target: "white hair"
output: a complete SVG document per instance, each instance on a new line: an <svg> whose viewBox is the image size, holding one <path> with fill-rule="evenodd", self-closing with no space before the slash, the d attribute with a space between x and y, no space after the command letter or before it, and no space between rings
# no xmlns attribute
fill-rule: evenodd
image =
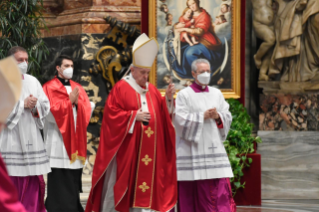
<svg viewBox="0 0 319 212"><path fill-rule="evenodd" d="M209 71L211 67L210 68L210 64L208 60L206 59L204 59L200 58L202 59L197 59L192 62L191 67L192 71L196 72L198 68L197 65L201 63L204 63L208 65L209 67Z"/></svg>

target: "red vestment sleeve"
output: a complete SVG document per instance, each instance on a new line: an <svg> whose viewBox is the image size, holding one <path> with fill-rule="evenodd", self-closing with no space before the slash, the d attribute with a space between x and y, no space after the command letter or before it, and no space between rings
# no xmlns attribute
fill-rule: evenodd
<svg viewBox="0 0 319 212"><path fill-rule="evenodd" d="M223 127L223 122L221 118L219 124L216 120L216 124L219 129L222 129Z"/></svg>
<svg viewBox="0 0 319 212"><path fill-rule="evenodd" d="M134 121L136 117L138 107L136 110L125 110L122 102L118 101L119 97L122 96L121 92L121 88L120 84L127 83L120 80L116 85L111 91L106 101L104 111L100 137L100 142L96 157L92 178L92 186L88 202L87 201L86 212L96 211L100 211L101 194L103 189L104 177L106 170L112 160L115 156L124 140L128 136L128 132ZM128 97L127 102L130 98Z"/></svg>
<svg viewBox="0 0 319 212"><path fill-rule="evenodd" d="M75 82L70 80L72 91L75 87L79 87L79 93L77 109L77 121L75 126L74 122L73 111L73 107L66 89L62 83L56 78L55 78L43 85L43 89L48 98L50 102L50 110L55 119L58 127L62 135L64 144L69 157L72 164L76 159L80 159L83 165L85 162L87 150L87 138L86 133L87 127L89 123L91 112L91 106L87 95L81 85Z"/></svg>
<svg viewBox="0 0 319 212"><path fill-rule="evenodd" d="M5 165L2 159L1 154L0 157L0 183L1 181L0 188L0 211L3 212L26 212L25 208L24 207L18 200L18 194L15 187L10 178L8 175Z"/></svg>
<svg viewBox="0 0 319 212"><path fill-rule="evenodd" d="M161 156L161 160L162 159L166 158L165 171L165 175L163 183L165 190L163 198L166 199L162 202L166 204L162 208L172 208L176 204L177 200L177 181L176 158L176 137L175 130L172 123L171 116L168 111L165 97L162 97L162 112L161 116L164 117L163 123L165 147L165 156ZM161 96L160 92L158 92L158 95Z"/></svg>

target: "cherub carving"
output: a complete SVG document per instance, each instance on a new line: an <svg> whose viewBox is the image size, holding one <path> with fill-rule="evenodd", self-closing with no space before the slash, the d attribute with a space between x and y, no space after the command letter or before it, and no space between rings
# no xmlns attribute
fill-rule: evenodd
<svg viewBox="0 0 319 212"><path fill-rule="evenodd" d="M253 26L257 37L264 41L259 48L256 54L254 55L255 63L258 69L260 69L259 80L264 81L268 80L267 72L269 68L271 53L270 51L274 45L276 40L275 36L274 25L274 12L272 6L274 1L270 0L251 0L253 7L254 12L253 13Z"/></svg>

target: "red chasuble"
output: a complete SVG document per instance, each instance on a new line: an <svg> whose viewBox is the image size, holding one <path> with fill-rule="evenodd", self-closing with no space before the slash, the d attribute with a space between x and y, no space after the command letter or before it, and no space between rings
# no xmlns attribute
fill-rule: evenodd
<svg viewBox="0 0 319 212"><path fill-rule="evenodd" d="M130 207L151 209L157 211L167 211L175 206L177 199L176 152L175 151L175 131L168 112L165 99L153 85L149 84L149 90L146 94L147 103L151 118L149 125L145 126L140 122L136 121L134 126L134 130L132 134L128 133L136 117L137 110L141 108L140 95L124 80L120 80L114 87L109 95L105 105L104 114L101 130L100 142L95 162L92 179L92 187L85 212L96 212L100 211L101 199L101 195L103 188L105 174L110 163L115 158L117 162L117 167L116 182L114 188L114 203L116 211L129 212Z"/></svg>
<svg viewBox="0 0 319 212"><path fill-rule="evenodd" d="M77 109L77 117L76 130L75 127L73 113L73 106L70 100L66 89L62 83L56 77L43 85L43 89L48 98L50 102L50 110L54 117L58 127L62 135L65 147L71 162L71 164L77 159L81 160L82 164L85 164L85 162L87 151L87 127L89 123L91 114L91 107L89 99L85 91L81 85L69 79L72 90L76 87L80 88L79 89L79 93Z"/></svg>

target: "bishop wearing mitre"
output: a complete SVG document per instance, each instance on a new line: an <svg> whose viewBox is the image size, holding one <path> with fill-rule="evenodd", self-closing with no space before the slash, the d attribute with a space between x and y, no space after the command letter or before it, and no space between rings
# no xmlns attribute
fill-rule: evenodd
<svg viewBox="0 0 319 212"><path fill-rule="evenodd" d="M147 35L143 34L138 37L133 46L133 62L130 75L125 77L114 85L105 104L104 115L102 123L99 148L97 152L92 179L92 187L86 208L86 212L114 212L118 211L125 212L139 212L168 211L173 208L177 200L177 187L175 141L175 133L170 116L173 106L169 103L173 101L172 97L175 92L174 84L170 84L166 91L166 95L162 96L155 86L147 82L151 68L158 51L158 43L154 38L150 39Z"/></svg>

